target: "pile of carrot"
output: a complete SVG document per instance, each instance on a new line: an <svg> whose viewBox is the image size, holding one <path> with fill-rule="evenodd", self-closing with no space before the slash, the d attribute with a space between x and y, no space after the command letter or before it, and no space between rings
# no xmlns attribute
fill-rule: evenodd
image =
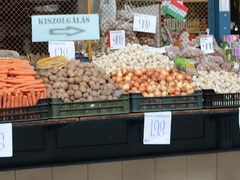
<svg viewBox="0 0 240 180"><path fill-rule="evenodd" d="M0 108L12 108L19 107L32 106L37 104L38 100L42 99L47 98L47 91L45 87L44 82L35 78L36 72L34 71L34 67L31 66L27 60L14 60L2 59L0 62Z"/></svg>

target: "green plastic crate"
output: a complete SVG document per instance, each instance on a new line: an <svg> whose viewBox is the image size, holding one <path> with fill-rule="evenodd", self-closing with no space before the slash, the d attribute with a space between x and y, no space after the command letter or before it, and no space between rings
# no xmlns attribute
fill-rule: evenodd
<svg viewBox="0 0 240 180"><path fill-rule="evenodd" d="M164 111L181 110L185 110L202 109L203 105L203 96L202 91L197 91L191 95L185 96L177 96L157 97L144 97L139 93L135 93L130 95L131 112L157 112Z"/></svg>
<svg viewBox="0 0 240 180"><path fill-rule="evenodd" d="M52 99L51 104L50 102L51 110L51 118L68 118L81 117L90 116L107 115L120 114L129 113L130 111L129 95L125 94L118 99L116 100L92 101L90 102L81 102L65 103L60 99Z"/></svg>

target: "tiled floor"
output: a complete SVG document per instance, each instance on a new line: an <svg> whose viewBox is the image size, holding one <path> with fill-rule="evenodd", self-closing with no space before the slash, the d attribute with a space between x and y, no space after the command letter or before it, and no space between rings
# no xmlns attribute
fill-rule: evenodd
<svg viewBox="0 0 240 180"><path fill-rule="evenodd" d="M240 180L240 152L228 152L230 153L209 154L203 155L185 156L161 158L153 159L137 160L118 162L103 163L83 165L68 166L47 168L30 169L13 171L0 172L0 180Z"/></svg>

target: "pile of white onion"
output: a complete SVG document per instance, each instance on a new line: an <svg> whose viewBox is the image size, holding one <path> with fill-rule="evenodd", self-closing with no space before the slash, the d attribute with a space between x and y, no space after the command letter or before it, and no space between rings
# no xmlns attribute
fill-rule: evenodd
<svg viewBox="0 0 240 180"><path fill-rule="evenodd" d="M214 89L216 93L239 93L240 91L240 75L236 73L232 72L228 72L223 70L219 71L215 71L211 70L210 72L204 71L198 71L198 75L193 77L193 81L195 82L197 88L200 89Z"/></svg>
<svg viewBox="0 0 240 180"><path fill-rule="evenodd" d="M130 68L134 69L151 68L161 67L168 70L174 67L174 62L169 60L170 59L166 56L165 56L158 52L151 52L149 51L147 46L143 46L138 44L129 44L124 48L119 50L113 51L113 52L103 56L92 61L96 64L96 65L104 69L108 74L112 72L119 71L123 69Z"/></svg>
<svg viewBox="0 0 240 180"><path fill-rule="evenodd" d="M141 93L145 97L151 97L172 96L183 96L191 94L196 90L193 82L192 84L192 77L184 72L179 72L176 68L172 68L169 70L164 69L160 67L152 69L143 68L138 70L129 69L125 69L121 71L116 72L112 74L112 78L125 92L132 93Z"/></svg>

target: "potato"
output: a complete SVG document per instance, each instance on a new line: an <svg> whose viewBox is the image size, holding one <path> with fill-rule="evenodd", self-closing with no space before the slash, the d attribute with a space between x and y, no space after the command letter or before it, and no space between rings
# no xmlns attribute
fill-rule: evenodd
<svg viewBox="0 0 240 180"><path fill-rule="evenodd" d="M85 86L81 85L80 84L80 89L79 90L83 93L87 92L87 88Z"/></svg>
<svg viewBox="0 0 240 180"><path fill-rule="evenodd" d="M62 100L66 103L71 103L72 102L69 98L65 98Z"/></svg>
<svg viewBox="0 0 240 180"><path fill-rule="evenodd" d="M75 101L75 97L74 96L70 96L70 99L72 102Z"/></svg>
<svg viewBox="0 0 240 180"><path fill-rule="evenodd" d="M97 91L91 91L90 95L94 97L97 97L98 95Z"/></svg>
<svg viewBox="0 0 240 180"><path fill-rule="evenodd" d="M104 84L106 84L106 80L102 78L99 78L99 83L103 85Z"/></svg>
<svg viewBox="0 0 240 180"><path fill-rule="evenodd" d="M96 82L98 81L97 76L90 76L90 80Z"/></svg>
<svg viewBox="0 0 240 180"><path fill-rule="evenodd" d="M81 95L85 98L86 98L90 95L87 93L83 93L83 95Z"/></svg>
<svg viewBox="0 0 240 180"><path fill-rule="evenodd" d="M81 79L79 77L75 77L74 80L74 81L76 84L80 84L81 83Z"/></svg>
<svg viewBox="0 0 240 180"><path fill-rule="evenodd" d="M116 98L116 94L113 94L121 87L115 85L113 80L108 76L102 68L100 68L93 64L87 63L82 63L77 60L71 60L67 65L61 68L54 68L46 73L39 74L39 77L42 78L46 85L50 97L61 98L65 102L77 102L103 100L111 99Z"/></svg>
<svg viewBox="0 0 240 180"><path fill-rule="evenodd" d="M100 97L99 95L99 100L106 100L107 98L107 96L101 95Z"/></svg>
<svg viewBox="0 0 240 180"><path fill-rule="evenodd" d="M74 90L68 89L67 94L68 92L69 97L70 96L74 95Z"/></svg>
<svg viewBox="0 0 240 180"><path fill-rule="evenodd" d="M61 87L61 83L59 82L55 82L53 85L54 90L55 89L59 89Z"/></svg>
<svg viewBox="0 0 240 180"><path fill-rule="evenodd" d="M75 75L72 69L69 69L67 72L67 76L70 77L74 77Z"/></svg>
<svg viewBox="0 0 240 180"><path fill-rule="evenodd" d="M44 78L43 79L43 80L46 85L49 81L50 80L46 77Z"/></svg>
<svg viewBox="0 0 240 180"><path fill-rule="evenodd" d="M74 82L74 78L70 77L72 78L68 78L68 82L71 84L75 83Z"/></svg>
<svg viewBox="0 0 240 180"><path fill-rule="evenodd" d="M65 89L66 91L68 88L68 83L66 82L61 82L61 88Z"/></svg>
<svg viewBox="0 0 240 180"><path fill-rule="evenodd" d="M58 93L61 94L65 93L66 92L65 89L61 88L59 90L58 88Z"/></svg>
<svg viewBox="0 0 240 180"><path fill-rule="evenodd" d="M90 81L88 84L91 86L94 86L95 84L95 82L94 81Z"/></svg>
<svg viewBox="0 0 240 180"><path fill-rule="evenodd" d="M80 91L76 91L78 92L75 92L74 97L75 95L75 99L78 99L82 97L82 93Z"/></svg>
<svg viewBox="0 0 240 180"><path fill-rule="evenodd" d="M85 75L83 75L82 80L84 82L88 83L89 81L89 77Z"/></svg>
<svg viewBox="0 0 240 180"><path fill-rule="evenodd" d="M73 87L73 89L75 92L79 90L79 86L75 84Z"/></svg>
<svg viewBox="0 0 240 180"><path fill-rule="evenodd" d="M93 101L93 97L92 96L88 96L87 99L89 101Z"/></svg>

